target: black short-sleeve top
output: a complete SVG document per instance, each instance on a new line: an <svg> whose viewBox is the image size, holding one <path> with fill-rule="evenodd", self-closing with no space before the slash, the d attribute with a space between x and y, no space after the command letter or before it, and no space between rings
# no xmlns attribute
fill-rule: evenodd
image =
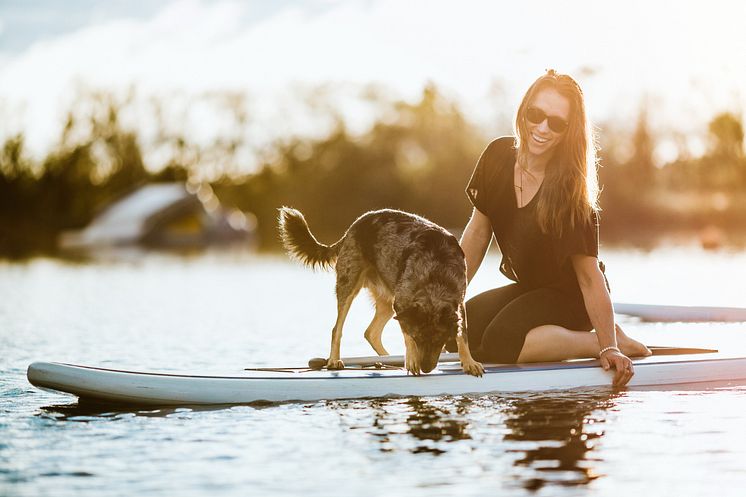
<svg viewBox="0 0 746 497"><path fill-rule="evenodd" d="M467 187L466 192L474 207L489 218L497 242L502 253L501 271L505 276L530 288L553 287L580 293L576 275L569 256L580 254L598 257L599 241L599 226L597 213L593 210L588 222L578 223L572 228L568 224L559 238L541 232L537 219L536 206L543 184L529 203L520 209L517 204L514 189L514 169L516 158L513 136L505 136L492 141L481 155ZM599 266L604 269L600 261Z"/></svg>

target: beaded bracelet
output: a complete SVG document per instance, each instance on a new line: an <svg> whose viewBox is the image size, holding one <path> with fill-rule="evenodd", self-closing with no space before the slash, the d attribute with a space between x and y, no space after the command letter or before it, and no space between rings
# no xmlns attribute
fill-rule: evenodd
<svg viewBox="0 0 746 497"><path fill-rule="evenodd" d="M618 347L614 346L608 346L610 347L606 347L600 350L599 355L599 356L603 354L605 352L609 350L616 350L616 351L621 353L620 349Z"/></svg>

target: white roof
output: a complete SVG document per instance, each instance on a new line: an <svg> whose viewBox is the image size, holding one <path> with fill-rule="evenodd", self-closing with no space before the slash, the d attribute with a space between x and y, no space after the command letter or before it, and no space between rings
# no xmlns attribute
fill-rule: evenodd
<svg viewBox="0 0 746 497"><path fill-rule="evenodd" d="M120 243L137 241L143 233L144 223L152 215L182 200L191 196L182 184L171 183L146 185L112 205L92 221L90 225L80 232L67 235L63 240L63 245L112 245Z"/></svg>

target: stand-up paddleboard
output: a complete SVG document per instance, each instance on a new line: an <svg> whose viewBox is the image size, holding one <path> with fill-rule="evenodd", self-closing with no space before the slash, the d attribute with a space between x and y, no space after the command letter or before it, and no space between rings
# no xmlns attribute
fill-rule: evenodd
<svg viewBox="0 0 746 497"><path fill-rule="evenodd" d="M691 306L663 305L624 303L613 303L615 313L639 318L644 321L653 322L746 322L746 308L726 307Z"/></svg>
<svg viewBox="0 0 746 497"><path fill-rule="evenodd" d="M484 377L464 375L458 363L444 363L431 373L419 376L408 375L403 369L388 366L348 368L334 371L296 368L243 370L230 375L207 375L127 371L58 363L36 362L29 366L27 375L30 382L37 387L74 394L82 399L132 404L167 405L243 404L261 401L307 401L398 396L424 396L536 391L590 387L611 386L614 372L602 370L597 359L512 365L485 365ZM649 387L692 383L746 380L746 355L731 355L714 351L686 349L683 355L672 354L672 348L660 348L662 353L634 360L635 374L628 387Z"/></svg>

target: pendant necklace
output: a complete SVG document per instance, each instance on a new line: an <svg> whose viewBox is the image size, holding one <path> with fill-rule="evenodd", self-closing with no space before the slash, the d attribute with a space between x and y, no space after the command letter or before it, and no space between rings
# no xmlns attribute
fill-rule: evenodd
<svg viewBox="0 0 746 497"><path fill-rule="evenodd" d="M519 204L520 202L519 208L523 208L524 206L522 196L524 188L523 183L523 176L524 172L525 172L531 176L534 177L534 175L532 174L520 164L519 163L520 175L520 185L513 185L516 186L514 187L519 189Z"/></svg>
<svg viewBox="0 0 746 497"><path fill-rule="evenodd" d="M515 187L519 189L519 208L520 208L524 207L523 202L522 196L524 188L523 185L523 178L524 170L523 166L519 162L519 166L520 174L519 172L520 180L520 185L514 185Z"/></svg>

